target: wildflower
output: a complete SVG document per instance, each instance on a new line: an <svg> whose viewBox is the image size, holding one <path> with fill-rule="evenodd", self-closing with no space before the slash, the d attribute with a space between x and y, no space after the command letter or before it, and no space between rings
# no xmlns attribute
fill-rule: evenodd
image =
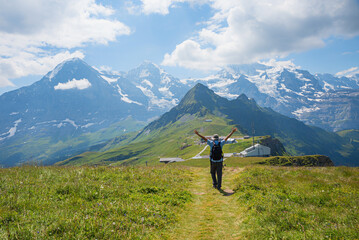
<svg viewBox="0 0 359 240"><path fill-rule="evenodd" d="M115 222L113 222L113 225L115 225Z"/></svg>

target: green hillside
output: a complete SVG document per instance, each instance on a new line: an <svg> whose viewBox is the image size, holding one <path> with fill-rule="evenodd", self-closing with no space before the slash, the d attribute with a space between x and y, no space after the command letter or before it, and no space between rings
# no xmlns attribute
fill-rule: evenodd
<svg viewBox="0 0 359 240"><path fill-rule="evenodd" d="M13 162L18 162L19 155L20 156L30 162L37 162L46 165L50 165L74 155L82 153L89 150L96 151L104 148L108 145L107 141L116 138L125 139L130 137L129 132L137 131L144 127L146 123L137 121L131 118L128 118L113 124L107 128L98 130L98 131L90 133L81 133L81 130L71 130L74 131L69 137L67 133L63 133L64 136L60 135L52 135L52 137L44 137L42 132L38 132L37 135L30 135L23 138L19 141L16 141L5 147L0 147L0 155L2 159L9 158L9 163L5 162L0 162L0 166L11 166L11 160L16 160Z"/></svg>
<svg viewBox="0 0 359 240"><path fill-rule="evenodd" d="M231 130L233 126L225 119L211 115L207 115L203 117L195 116L187 114L182 117L179 121L169 124L166 127L147 132L146 127L130 144L102 152L87 152L58 163L58 165L92 165L96 164L105 165L111 164L113 166L117 165L138 164L145 164L146 160L151 165L156 165L161 157L180 157L184 159L188 159L197 155L206 146L199 143L199 139L192 131L197 128L202 133L206 135L211 135L215 133L222 135L227 135ZM238 144L225 145L224 151L226 152L235 150L240 151L252 145L252 139L241 140ZM233 137L239 137L242 133L236 133ZM213 122L206 122L205 119L211 119ZM205 151L203 155L208 155L209 151Z"/></svg>
<svg viewBox="0 0 359 240"><path fill-rule="evenodd" d="M0 169L0 239L140 239L151 239L177 220L177 215L187 202L191 201L191 194L187 189L191 179L191 173L185 169L175 168L89 168L29 167L15 167L17 168Z"/></svg>
<svg viewBox="0 0 359 240"><path fill-rule="evenodd" d="M351 130L345 130L337 132L337 134L345 138L350 139L355 142L359 142L359 130L353 129L349 129Z"/></svg>

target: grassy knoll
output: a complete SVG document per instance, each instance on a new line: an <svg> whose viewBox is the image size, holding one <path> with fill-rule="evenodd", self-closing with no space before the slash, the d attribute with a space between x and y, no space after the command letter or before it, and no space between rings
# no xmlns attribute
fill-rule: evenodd
<svg viewBox="0 0 359 240"><path fill-rule="evenodd" d="M236 179L235 196L238 200L238 205L243 211L243 220L241 226L241 236L246 239L359 239L359 172L359 168L336 167L314 168L292 167L268 167L250 166L240 173Z"/></svg>
<svg viewBox="0 0 359 240"><path fill-rule="evenodd" d="M177 214L192 197L190 192L186 190L191 180L191 174L188 170L165 166L153 168L131 167L112 168L108 167L91 168L87 167L76 168L46 167L23 167L7 169L0 169L0 239L140 239L155 239L165 227L177 221Z"/></svg>

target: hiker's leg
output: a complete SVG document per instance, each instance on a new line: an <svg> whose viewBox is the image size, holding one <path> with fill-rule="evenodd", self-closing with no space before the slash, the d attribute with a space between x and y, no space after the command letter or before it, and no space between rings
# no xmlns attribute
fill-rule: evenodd
<svg viewBox="0 0 359 240"><path fill-rule="evenodd" d="M222 173L223 166L223 162L219 162L221 163L218 163L217 167L217 171L218 185L217 184L218 189L221 188L222 182L222 175L223 171Z"/></svg>
<svg viewBox="0 0 359 240"><path fill-rule="evenodd" d="M216 164L212 162L210 162L210 174L211 172L213 186L217 186L216 171Z"/></svg>

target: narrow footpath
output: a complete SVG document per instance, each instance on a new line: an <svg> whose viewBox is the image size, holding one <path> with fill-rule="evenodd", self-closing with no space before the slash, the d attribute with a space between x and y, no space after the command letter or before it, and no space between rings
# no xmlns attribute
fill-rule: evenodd
<svg viewBox="0 0 359 240"><path fill-rule="evenodd" d="M190 190L194 194L193 202L189 204L185 210L181 215L177 224L167 232L165 237L169 239L240 239L240 232L241 214L238 208L238 202L235 197L233 190L234 186L234 178L243 169L239 168L231 168L225 167L223 174L222 192L213 188L211 182L211 177L209 172L209 168L190 168L194 175L194 180Z"/></svg>

